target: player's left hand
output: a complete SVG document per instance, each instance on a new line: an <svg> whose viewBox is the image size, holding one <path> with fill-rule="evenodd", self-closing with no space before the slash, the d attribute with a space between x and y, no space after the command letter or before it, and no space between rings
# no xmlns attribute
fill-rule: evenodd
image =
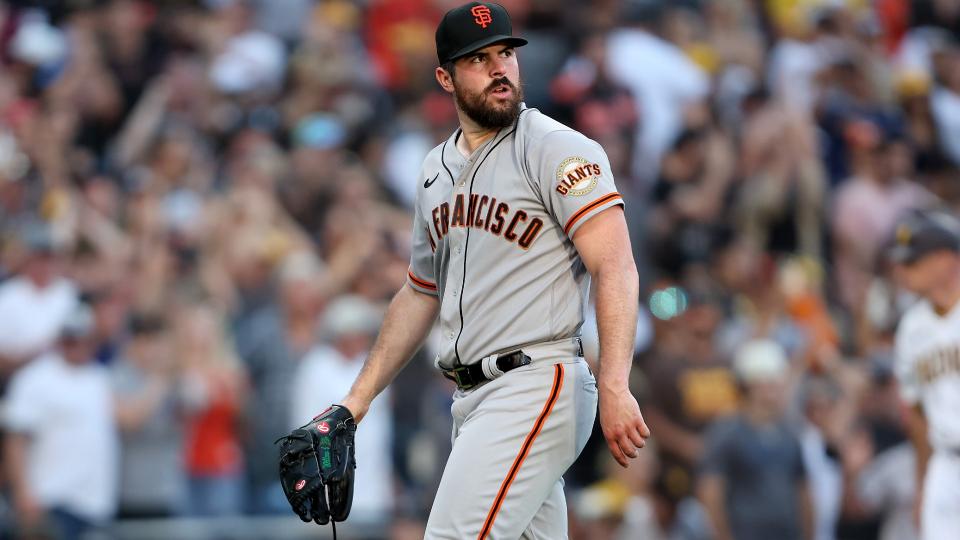
<svg viewBox="0 0 960 540"><path fill-rule="evenodd" d="M356 424L350 411L343 406L333 405L306 425L277 441L281 443L279 465L279 472L282 488L294 512L305 522L312 520L322 525L330 521L345 521L352 506L355 468L354 443Z"/></svg>
<svg viewBox="0 0 960 540"><path fill-rule="evenodd" d="M629 459L636 458L639 450L645 446L645 439L650 436L650 431L644 421L637 401L627 387L620 389L600 389L599 398L599 413L601 428L611 453L618 463L624 467L629 467Z"/></svg>

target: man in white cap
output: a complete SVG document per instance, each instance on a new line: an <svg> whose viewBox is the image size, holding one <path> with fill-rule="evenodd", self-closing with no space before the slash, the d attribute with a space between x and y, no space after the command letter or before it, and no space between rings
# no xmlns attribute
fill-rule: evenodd
<svg viewBox="0 0 960 540"><path fill-rule="evenodd" d="M772 340L757 339L747 343L738 350L734 362L734 369L743 393L742 407L740 413L716 422L707 433L698 491L712 522L715 540L797 540L813 538L811 503L806 482L806 475L799 441L785 421L784 414L788 362L782 347Z"/></svg>
<svg viewBox="0 0 960 540"><path fill-rule="evenodd" d="M85 305L79 303L66 319L55 350L37 358L12 378L3 409L3 426L7 434L4 443L4 464L12 493L19 527L27 529L49 522L57 539L74 540L105 525L115 512L117 491L116 487L117 443L110 379L105 367L94 362L94 323L92 311Z"/></svg>

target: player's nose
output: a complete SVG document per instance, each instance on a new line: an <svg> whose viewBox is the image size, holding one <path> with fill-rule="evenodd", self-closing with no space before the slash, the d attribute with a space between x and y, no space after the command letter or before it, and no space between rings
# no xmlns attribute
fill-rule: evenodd
<svg viewBox="0 0 960 540"><path fill-rule="evenodd" d="M494 78L499 78L505 76L506 72L506 65L505 60L495 55L492 60L490 64L491 67L490 76Z"/></svg>

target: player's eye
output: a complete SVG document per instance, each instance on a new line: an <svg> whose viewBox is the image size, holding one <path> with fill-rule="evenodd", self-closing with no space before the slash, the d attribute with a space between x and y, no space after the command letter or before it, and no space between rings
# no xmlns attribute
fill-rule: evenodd
<svg viewBox="0 0 960 540"><path fill-rule="evenodd" d="M471 60L472 63L479 63L483 61L483 57L480 55L479 55L472 57Z"/></svg>
<svg viewBox="0 0 960 540"><path fill-rule="evenodd" d="M501 56L505 58L508 58L514 55L514 50L512 49L507 49L501 52Z"/></svg>

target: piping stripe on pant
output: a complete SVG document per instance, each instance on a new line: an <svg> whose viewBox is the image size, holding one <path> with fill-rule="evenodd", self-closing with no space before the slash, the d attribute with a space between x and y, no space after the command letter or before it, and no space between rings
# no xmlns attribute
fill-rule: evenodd
<svg viewBox="0 0 960 540"><path fill-rule="evenodd" d="M494 521L512 483L516 477L523 462L528 454L534 441L538 435L557 400L563 384L564 368L562 364L555 364L555 376L551 391L543 409L525 440L506 477L502 483L492 506L489 511L477 540L484 540L491 531Z"/></svg>

